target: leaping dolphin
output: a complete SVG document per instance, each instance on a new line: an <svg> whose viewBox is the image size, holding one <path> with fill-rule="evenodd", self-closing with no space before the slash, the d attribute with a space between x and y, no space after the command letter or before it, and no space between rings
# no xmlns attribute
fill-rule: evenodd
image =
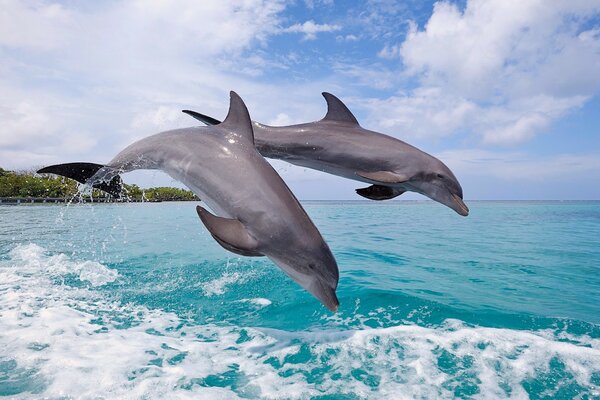
<svg viewBox="0 0 600 400"><path fill-rule="evenodd" d="M198 215L215 240L224 248L234 253L246 256L267 256L295 281L319 300L331 311L336 311L339 304L336 294L339 274L335 259L320 233L295 197L271 165L256 151L251 120L246 107L242 100L235 92L231 92L229 113L224 121L217 126L180 129L159 133L136 142L126 148L106 165L83 163L60 164L43 168L37 173L51 173L72 178L117 195L120 182L117 174L139 169L159 169L186 185L205 202L216 215L198 205L197 209Z"/></svg>
<svg viewBox="0 0 600 400"><path fill-rule="evenodd" d="M457 179L450 169L440 160L407 143L389 136L362 128L355 117L342 101L332 94L323 92L328 108L327 114L322 120L309 123L276 127L254 122L255 143L259 152L265 157L284 160L293 164L368 183L368 187L356 189L357 194L370 200L385 200L394 198L408 191L417 192L451 208L462 216L467 216L469 211L463 200L463 191ZM218 125L220 121L194 111L182 110L207 125Z"/></svg>

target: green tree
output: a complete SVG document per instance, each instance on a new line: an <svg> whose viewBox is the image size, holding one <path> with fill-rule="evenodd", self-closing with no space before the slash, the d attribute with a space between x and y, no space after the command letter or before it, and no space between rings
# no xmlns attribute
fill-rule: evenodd
<svg viewBox="0 0 600 400"><path fill-rule="evenodd" d="M67 198L75 196L78 192L78 183L70 179L49 174L44 174L44 176L40 176L30 171L23 171L17 172L5 170L0 167L0 197L22 197L45 198ZM124 184L124 193L127 199L135 201L182 201L199 200L191 191L177 188L166 187L162 187L143 189L134 184ZM104 192L94 189L92 192L92 198L105 198L109 195Z"/></svg>
<svg viewBox="0 0 600 400"><path fill-rule="evenodd" d="M30 173L9 171L0 168L0 197L65 197L77 193L77 185L73 182L62 178L50 177L43 178L34 176Z"/></svg>

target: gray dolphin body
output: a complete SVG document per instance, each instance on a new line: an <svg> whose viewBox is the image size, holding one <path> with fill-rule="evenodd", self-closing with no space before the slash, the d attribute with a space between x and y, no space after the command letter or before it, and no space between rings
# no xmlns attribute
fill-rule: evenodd
<svg viewBox="0 0 600 400"><path fill-rule="evenodd" d="M362 128L350 110L336 97L329 93L323 93L328 105L327 115L320 121L295 125L274 127L254 122L255 143L258 151L265 157L284 160L293 164L371 184L371 186L355 190L359 195L372 200L384 200L396 197L407 191L417 192L451 208L462 216L467 216L469 211L463 200L463 191L456 177L443 162L411 145L395 138ZM190 110L183 111L208 125L219 124L218 120Z"/></svg>
<svg viewBox="0 0 600 400"><path fill-rule="evenodd" d="M53 173L73 178L86 183L104 182L105 187L115 186L114 179L120 173L140 169L159 169L186 185L206 203L217 215L213 215L202 207L196 207L200 218L217 242L229 251L246 256L267 256L294 280L323 303L329 310L336 311L339 304L335 291L338 283L338 268L332 253L319 232L295 197L274 169L254 148L252 124L247 109L238 95L231 91L231 103L228 117L218 126L181 129L164 132L140 140L127 147L105 166L93 164L64 164L43 168L39 173Z"/></svg>

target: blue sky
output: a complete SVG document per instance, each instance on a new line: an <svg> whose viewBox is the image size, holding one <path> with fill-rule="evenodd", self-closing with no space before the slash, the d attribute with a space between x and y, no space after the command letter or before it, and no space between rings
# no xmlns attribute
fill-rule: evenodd
<svg viewBox="0 0 600 400"><path fill-rule="evenodd" d="M526 0L396 1L277 0L148 2L136 1L60 2L2 0L0 14L0 167L22 169L54 163L74 161L106 162L128 143L160 131L194 125L194 121L179 111L187 107L221 119L227 112L229 90L235 90L245 99L253 119L270 124L288 124L320 119L326 110L321 91L330 91L345 101L364 127L395 136L439 157L451 167L463 185L466 199L600 199L600 0L539 2ZM272 163L301 199L357 199L353 189L362 184L277 162ZM145 186L175 183L161 173L145 172L127 175L124 180ZM421 198L411 194L402 198Z"/></svg>

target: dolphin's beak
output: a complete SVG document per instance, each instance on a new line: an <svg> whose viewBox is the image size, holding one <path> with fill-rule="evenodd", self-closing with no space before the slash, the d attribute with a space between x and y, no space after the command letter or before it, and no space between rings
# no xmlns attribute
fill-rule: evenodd
<svg viewBox="0 0 600 400"><path fill-rule="evenodd" d="M339 307L339 302L334 288L317 278L310 286L308 291L320 300L322 304L326 307L331 311L335 313Z"/></svg>
<svg viewBox="0 0 600 400"><path fill-rule="evenodd" d="M464 216L468 216L469 212L469 210L462 198L461 198L457 195L452 193L451 196L454 203L455 207L452 207L459 215Z"/></svg>
<svg viewBox="0 0 600 400"><path fill-rule="evenodd" d="M273 255L267 255L271 260L284 271L287 275L322 303L326 308L335 313L339 307L339 301L337 297L336 292L339 276L337 264L328 247L325 246L326 252L317 255L317 261L313 261L307 262L287 259ZM308 264L308 267L303 266Z"/></svg>
<svg viewBox="0 0 600 400"><path fill-rule="evenodd" d="M450 208L460 215L463 216L468 216L469 210L460 195L456 194L456 190L446 185L435 184L421 181L413 183L409 186L409 190L411 190L424 195L437 202Z"/></svg>

